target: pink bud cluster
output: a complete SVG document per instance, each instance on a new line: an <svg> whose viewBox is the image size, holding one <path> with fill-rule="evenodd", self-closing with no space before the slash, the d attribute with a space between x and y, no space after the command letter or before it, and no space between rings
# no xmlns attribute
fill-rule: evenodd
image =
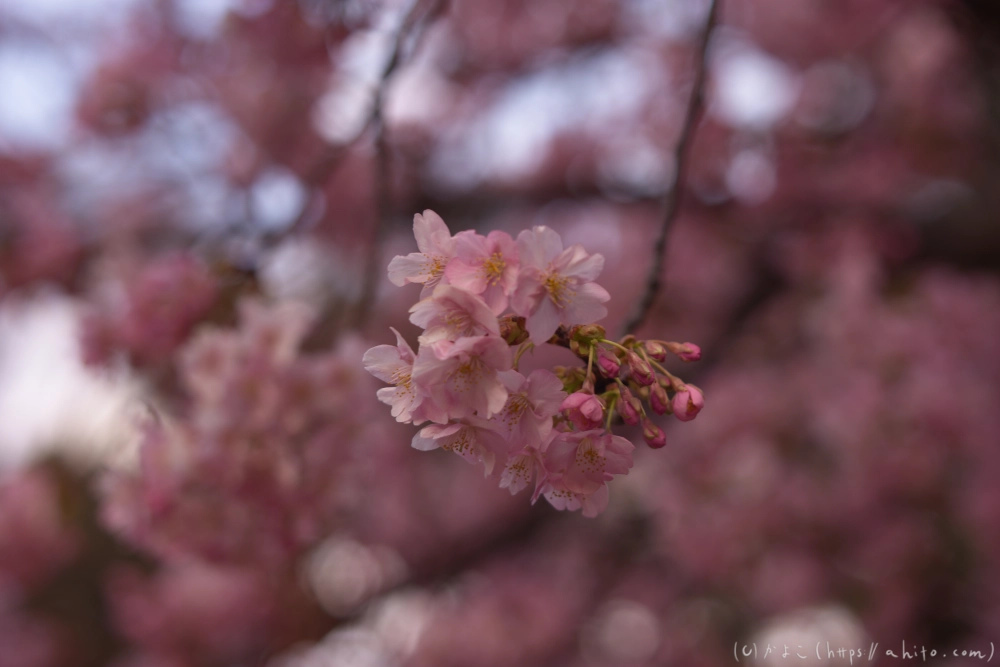
<svg viewBox="0 0 1000 667"><path fill-rule="evenodd" d="M632 468L632 442L611 432L612 409L629 391L618 378L625 356L636 357L629 383L656 384L668 376L673 397L670 409L682 420L693 418L704 404L700 390L670 375L657 376L639 343L630 338L622 345L605 340L603 328L592 323L606 316L609 293L595 281L603 268L604 258L577 245L565 248L557 232L541 225L521 232L515 240L505 232L494 231L485 236L466 230L453 236L443 220L431 210L415 216L414 230L419 252L395 257L389 265L389 279L395 284L422 283L421 300L410 309L410 321L423 329L416 352L394 328L397 343L371 348L364 356L365 369L389 385L376 393L400 423L427 424L415 436L411 445L419 450L447 449L472 463L482 463L487 475L499 469L500 486L516 493L534 482L533 503L542 495L557 509L582 510L585 516L594 517L608 505L608 481ZM518 359L529 349L546 342L570 348L589 363L585 369L539 369L525 376L518 371ZM687 360L697 359L701 352L691 344L648 342L658 357L667 348ZM629 411L618 408L626 423L635 423ZM633 398L635 415L644 414L641 404ZM659 389L666 407L666 387Z"/></svg>
<svg viewBox="0 0 1000 667"><path fill-rule="evenodd" d="M701 355L700 348L695 344L652 340L641 341L627 335L620 344L603 339L589 341L601 372L610 382L602 398L615 408L622 421L630 425L641 425L645 442L654 449L666 446L665 432L652 421L645 409L644 402L655 415L673 415L681 421L692 421L704 406L704 396L699 388L682 380L661 366L670 351L684 361L698 361ZM621 376L623 366L628 371L624 380Z"/></svg>

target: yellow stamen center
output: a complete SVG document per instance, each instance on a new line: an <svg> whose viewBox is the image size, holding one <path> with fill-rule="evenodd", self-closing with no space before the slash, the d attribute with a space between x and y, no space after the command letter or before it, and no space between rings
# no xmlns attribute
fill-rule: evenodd
<svg viewBox="0 0 1000 667"><path fill-rule="evenodd" d="M575 291L569 288L569 279L555 272L550 272L546 276L544 285L549 297L558 308L563 308L570 302L575 295Z"/></svg>
<svg viewBox="0 0 1000 667"><path fill-rule="evenodd" d="M501 253L494 253L489 257L484 259L482 263L483 271L488 284L493 285L498 284L506 267L506 263Z"/></svg>

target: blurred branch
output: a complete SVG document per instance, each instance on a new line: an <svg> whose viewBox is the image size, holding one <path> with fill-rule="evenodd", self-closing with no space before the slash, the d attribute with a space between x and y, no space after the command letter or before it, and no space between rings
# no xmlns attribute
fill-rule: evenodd
<svg viewBox="0 0 1000 667"><path fill-rule="evenodd" d="M280 232L269 236L264 241L265 246L273 246L282 240L299 232L308 220L316 215L317 208L321 207L321 199L316 191L329 179L349 151L371 127L375 128L376 151L380 156L385 153L383 118L384 99L389 80L402 63L404 47L408 38L412 38L411 57L418 47L420 40L429 24L443 12L445 0L433 0L427 10L421 13L422 0L413 0L406 10L393 39L393 45L376 87L371 109L366 120L354 137L345 142L331 146L309 169L303 176L304 183L314 190L313 195L303 208L298 217L286 228ZM379 173L383 168L377 167Z"/></svg>
<svg viewBox="0 0 1000 667"><path fill-rule="evenodd" d="M643 323L657 294L663 286L663 267L668 236L679 211L687 163L688 151L704 106L704 88L706 77L706 56L709 39L716 22L721 0L711 0L707 17L695 53L694 78L680 134L674 152L674 170L671 180L668 184L663 206L662 222L654 243L652 262L648 272L644 291L634 310L623 326L622 334L632 333Z"/></svg>
<svg viewBox="0 0 1000 667"><path fill-rule="evenodd" d="M391 54L383 70L374 98L369 123L374 129L376 154L375 163L375 192L377 211L377 218L365 261L362 285L352 320L353 325L360 328L368 317L379 274L378 261L385 229L392 214L391 187L391 169L387 134L384 116L384 103L390 79L401 64L404 43L412 33L413 45L410 51L411 56L416 50L428 26L444 11L445 0L432 0L424 13L420 13L421 0L414 0L402 21L396 35Z"/></svg>

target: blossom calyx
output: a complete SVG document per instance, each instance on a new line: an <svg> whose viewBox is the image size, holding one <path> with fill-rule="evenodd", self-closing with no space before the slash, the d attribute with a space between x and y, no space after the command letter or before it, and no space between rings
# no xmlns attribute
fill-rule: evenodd
<svg viewBox="0 0 1000 667"><path fill-rule="evenodd" d="M586 369L577 367L556 367L553 369L555 374L563 383L564 390L568 393L573 393L579 391L583 386L586 380Z"/></svg>
<svg viewBox="0 0 1000 667"><path fill-rule="evenodd" d="M529 335L525 327L525 318L520 316L512 315L507 315L499 320L499 329L500 335L509 345L514 346L519 345L528 340Z"/></svg>

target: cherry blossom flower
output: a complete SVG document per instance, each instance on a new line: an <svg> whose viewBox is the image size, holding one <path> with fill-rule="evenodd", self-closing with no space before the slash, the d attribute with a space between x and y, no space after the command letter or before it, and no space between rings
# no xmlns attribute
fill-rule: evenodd
<svg viewBox="0 0 1000 667"><path fill-rule="evenodd" d="M224 395L232 377L239 366L243 355L238 346L233 344L232 337L228 332L210 329L203 329L194 335L190 342L178 354L181 380L187 389L202 402L216 404Z"/></svg>
<svg viewBox="0 0 1000 667"><path fill-rule="evenodd" d="M689 421L694 419L704 406L704 398L703 394L699 388L690 384L686 384L682 390L676 393L673 399L673 408L675 416L682 421Z"/></svg>
<svg viewBox="0 0 1000 667"><path fill-rule="evenodd" d="M472 231L464 231L455 235L455 257L447 266L445 274L449 282L471 293L480 295L496 315L503 313L507 308L510 296L516 287L519 269L517 248L509 234L501 231L493 231L484 237Z"/></svg>
<svg viewBox="0 0 1000 667"><path fill-rule="evenodd" d="M409 423L413 418L413 410L420 406L424 398L423 393L419 391L412 381L413 364L416 356L412 349L398 331L393 328L392 330L397 339L397 346L385 345L376 346L367 351L363 358L364 368L377 378L395 386L378 389L377 396L380 401L392 407L392 416L402 423Z"/></svg>
<svg viewBox="0 0 1000 667"><path fill-rule="evenodd" d="M618 412L628 425L644 424L644 435L652 448L665 445L663 433L645 418L644 400L652 412L668 414L673 404L647 356L661 361L671 352L694 356L697 347L625 337L620 344L605 338L606 330L594 322L607 314L608 293L594 282L604 266L604 256L589 253L578 244L565 249L557 232L541 225L519 234L516 244L506 232L491 232L487 237L468 230L452 237L444 223L430 210L415 218L414 230L421 252L393 259L389 273L394 283L423 282L422 299L410 309L410 321L423 329L416 354L396 333L399 345L374 347L363 358L368 371L394 386L378 390L379 399L393 406L392 415L400 421L431 422L412 439L414 449L450 449L470 461L483 463L488 475L498 463L503 466L499 485L514 494L534 482L533 504L543 495L558 509L579 509L593 517L608 505L607 481L631 468L633 444L601 429L608 410L607 397L596 392L619 393ZM527 377L512 367L524 354L543 342L568 347L587 367L536 369ZM637 386L655 385L639 399L629 391ZM670 375L672 392L684 390L683 381ZM631 368L624 381L618 378L625 363ZM624 350L623 356L608 345Z"/></svg>
<svg viewBox="0 0 1000 667"><path fill-rule="evenodd" d="M506 404L496 419L496 429L507 441L524 446L539 447L552 429L552 417L559 411L566 394L561 380L550 371L543 369L536 369L527 378L515 370L502 372L500 376L508 391L509 396Z"/></svg>
<svg viewBox="0 0 1000 667"><path fill-rule="evenodd" d="M464 336L476 336L488 334L499 336L500 332L497 319L485 302L477 296L451 285L440 285L434 289L431 296L420 301L411 308L411 322L425 329L424 333L420 338L421 344L428 344L440 340L455 340Z"/></svg>
<svg viewBox="0 0 1000 667"><path fill-rule="evenodd" d="M544 461L547 475L551 480L558 480L569 491L580 494L592 494L617 474L626 474L633 464L632 458L633 444L623 437L613 435L600 429L578 432L558 433L545 451Z"/></svg>
<svg viewBox="0 0 1000 667"><path fill-rule="evenodd" d="M239 303L239 315L245 329L244 337L250 349L250 354L279 363L286 363L295 357L299 347L315 321L315 312L303 303L288 301L272 305L268 305L257 299L245 299Z"/></svg>
<svg viewBox="0 0 1000 667"><path fill-rule="evenodd" d="M389 280L398 287L411 283L422 283L424 287L421 293L421 298L428 296L431 292L445 277L445 269L455 253L455 241L443 220L434 211L426 210L421 214L416 214L414 218L414 233L419 251L405 256L397 256L391 260L388 269Z"/></svg>
<svg viewBox="0 0 1000 667"><path fill-rule="evenodd" d="M590 324L603 318L608 314L604 304L611 298L605 289L593 282L603 269L604 259L600 254L589 254L578 244L564 250L559 234L547 227L538 225L531 230L524 231L518 236L517 245L521 266L518 284L511 301L512 308L517 314L527 318L527 329L533 342L537 344L547 341L561 324Z"/></svg>
<svg viewBox="0 0 1000 667"><path fill-rule="evenodd" d="M527 447L513 456L509 457L499 483L500 488L507 488L513 496L528 486L535 477L537 471L542 471L541 453L539 448ZM554 432L550 432L549 440Z"/></svg>
<svg viewBox="0 0 1000 667"><path fill-rule="evenodd" d="M609 503L609 493L607 484L601 484L594 492L587 494L576 493L556 483L549 481L542 488L541 493L555 509L570 511L582 510L583 516L590 518L596 517L606 509Z"/></svg>
<svg viewBox="0 0 1000 667"><path fill-rule="evenodd" d="M419 388L427 393L431 400L429 406L426 402L420 415L438 423L444 423L451 419L459 419L475 414L487 419L504 409L509 393L497 373L511 369L512 355L509 347L501 338L490 336L462 337L456 341L441 340L421 347L413 366L412 378Z"/></svg>
<svg viewBox="0 0 1000 667"><path fill-rule="evenodd" d="M474 417L469 417L462 422L443 425L439 424L432 424L421 429L414 437L411 444L413 448L423 451L427 451L439 448L454 452L467 461L474 464L482 462L485 468L485 474L489 475L493 470L498 454L505 457L506 443L492 428L488 421Z"/></svg>
<svg viewBox="0 0 1000 667"><path fill-rule="evenodd" d="M603 421L605 407L600 398L591 393L581 391L569 395L560 406L560 410L565 411L570 420L579 431L586 431L599 428Z"/></svg>

